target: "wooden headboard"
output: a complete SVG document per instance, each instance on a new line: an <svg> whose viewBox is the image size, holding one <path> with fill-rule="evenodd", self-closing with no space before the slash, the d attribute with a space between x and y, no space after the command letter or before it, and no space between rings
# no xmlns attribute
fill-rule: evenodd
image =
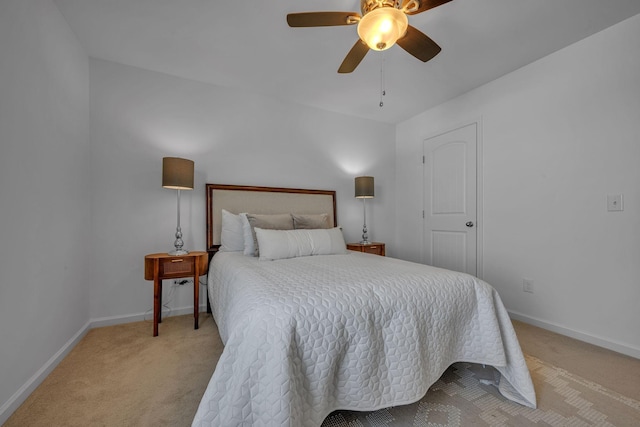
<svg viewBox="0 0 640 427"><path fill-rule="evenodd" d="M328 213L330 218L330 223L337 227L336 208L336 192L331 190L315 190L288 188L212 184L206 184L206 206L207 214L206 218L207 250L211 255L219 250L221 231L221 214L222 208L234 214L246 212L260 214L294 213L299 214L311 214Z"/></svg>

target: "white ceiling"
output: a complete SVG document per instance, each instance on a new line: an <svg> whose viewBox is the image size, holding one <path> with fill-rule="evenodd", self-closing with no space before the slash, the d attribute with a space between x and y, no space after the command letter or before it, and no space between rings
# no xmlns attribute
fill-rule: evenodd
<svg viewBox="0 0 640 427"><path fill-rule="evenodd" d="M338 74L337 70L344 57L357 39L356 26L305 28L289 28L285 18L287 13L313 11L359 11L359 0L250 0L54 0L65 18L90 56L204 82L256 92L293 102L383 122L396 123L490 81L634 15L640 13L640 0L456 0L426 12L409 17L409 23L428 35L442 47L442 52L431 61L423 64L396 45L383 53L370 51L352 74ZM379 108L382 58L384 60L385 88L384 107ZM598 53L594 51L593 60L598 61Z"/></svg>

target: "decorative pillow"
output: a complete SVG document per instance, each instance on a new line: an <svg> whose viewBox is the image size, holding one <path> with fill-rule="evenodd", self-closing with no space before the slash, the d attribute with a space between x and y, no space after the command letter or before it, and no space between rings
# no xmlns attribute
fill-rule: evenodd
<svg viewBox="0 0 640 427"><path fill-rule="evenodd" d="M293 220L291 214L288 213L284 214L274 214L268 215L247 213L246 216L251 228L254 245L255 247L254 256L259 256L259 243L256 236L255 229L256 228L278 230L293 230Z"/></svg>
<svg viewBox="0 0 640 427"><path fill-rule="evenodd" d="M347 253L346 246L342 232L339 228L323 229L279 230L273 230L254 228L260 248L259 260L274 260L316 255L344 254Z"/></svg>
<svg viewBox="0 0 640 427"><path fill-rule="evenodd" d="M241 213L240 216L242 224L243 232L244 247L243 254L249 256L255 256L255 245L251 227L248 220L246 213Z"/></svg>
<svg viewBox="0 0 640 427"><path fill-rule="evenodd" d="M291 215L293 219L294 229L325 229L332 228L332 224L329 223L329 215L325 213L323 214L292 214Z"/></svg>
<svg viewBox="0 0 640 427"><path fill-rule="evenodd" d="M235 252L244 250L244 238L242 220L240 215L233 214L226 210L222 209L221 236L221 244L220 251L225 252Z"/></svg>

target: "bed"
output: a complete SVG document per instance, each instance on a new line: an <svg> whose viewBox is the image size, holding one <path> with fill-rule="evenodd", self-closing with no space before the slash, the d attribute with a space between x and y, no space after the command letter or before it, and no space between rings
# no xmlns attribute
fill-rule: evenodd
<svg viewBox="0 0 640 427"><path fill-rule="evenodd" d="M491 365L500 373L495 383L504 397L530 407L536 407L536 398L530 375L510 320L498 294L489 284L469 275L396 259L346 250L336 216L335 192L259 187L224 186L207 184L207 247L213 255L209 268L208 289L213 315L225 347L193 420L193 426L319 426L330 413L339 409L368 411L415 402L421 398L451 364L461 361ZM315 219L320 215L329 222L321 228L277 230L255 226L252 236L260 251L246 255L244 249L229 250L222 244L223 214L240 221L245 211L260 215L288 214ZM245 221L243 231L243 244L250 245Z"/></svg>

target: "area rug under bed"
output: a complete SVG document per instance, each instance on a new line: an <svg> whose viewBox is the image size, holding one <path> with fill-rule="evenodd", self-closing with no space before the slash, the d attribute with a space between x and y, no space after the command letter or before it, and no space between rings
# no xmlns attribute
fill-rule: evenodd
<svg viewBox="0 0 640 427"><path fill-rule="evenodd" d="M495 380L495 369L467 363L457 363L451 366L420 401L413 404L385 409L373 412L336 411L325 420L321 427L398 426L432 427L439 426L539 426L640 426L640 401L619 394L564 370L547 364L532 356L525 356L537 392L538 408L533 410L505 399L492 384Z"/></svg>

